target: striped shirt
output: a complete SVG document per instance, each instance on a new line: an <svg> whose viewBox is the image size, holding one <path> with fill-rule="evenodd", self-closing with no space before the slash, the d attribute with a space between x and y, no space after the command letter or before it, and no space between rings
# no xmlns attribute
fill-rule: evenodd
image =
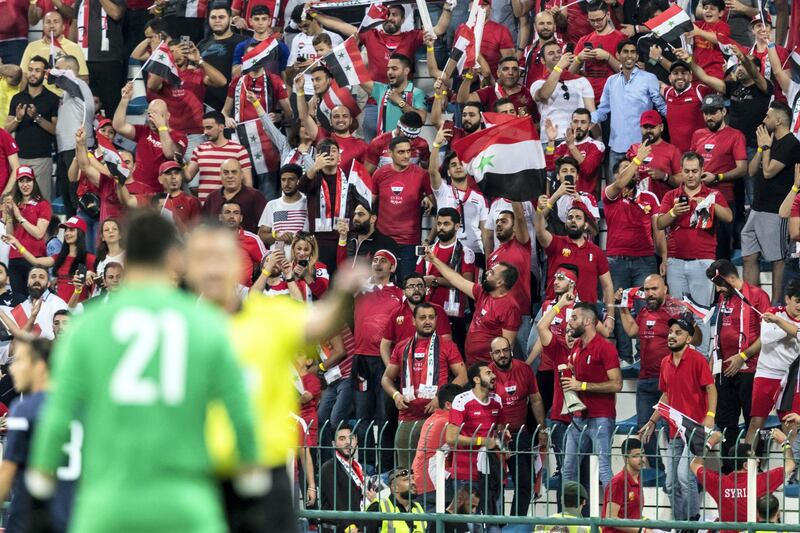
<svg viewBox="0 0 800 533"><path fill-rule="evenodd" d="M285 232L290 232L294 234L300 231L308 231L308 219L307 200L305 195L300 193L301 199L293 203L289 203L285 202L283 197L272 200L268 202L262 214L259 224L260 227L265 226L279 234Z"/></svg>
<svg viewBox="0 0 800 533"><path fill-rule="evenodd" d="M205 142L199 145L192 154L191 161L198 165L199 177L199 183L198 194L199 200L203 203L208 195L221 187L220 166L227 159L237 159L240 163L243 170L251 168L251 161L244 146L229 140L225 145L218 147L209 142Z"/></svg>

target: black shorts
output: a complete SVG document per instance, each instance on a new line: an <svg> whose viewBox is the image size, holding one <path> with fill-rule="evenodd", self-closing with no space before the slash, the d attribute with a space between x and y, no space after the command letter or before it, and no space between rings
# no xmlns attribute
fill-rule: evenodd
<svg viewBox="0 0 800 533"><path fill-rule="evenodd" d="M290 480L285 467L271 469L272 479L272 487L266 495L255 498L244 498L236 494L231 481L227 480L221 483L223 495L226 519L231 533L259 533L265 531L275 531L288 532L295 531L297 527L297 522L294 510L294 502Z"/></svg>

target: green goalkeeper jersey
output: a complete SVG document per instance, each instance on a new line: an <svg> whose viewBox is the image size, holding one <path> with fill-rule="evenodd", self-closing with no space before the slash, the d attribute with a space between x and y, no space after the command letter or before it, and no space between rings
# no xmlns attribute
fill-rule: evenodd
<svg viewBox="0 0 800 533"><path fill-rule="evenodd" d="M214 400L222 401L231 419L241 463L256 462L254 429L243 377L228 339L226 317L188 295L163 285L129 285L110 298L107 304L92 308L72 322L64 337L58 340L53 354L51 391L34 439L31 467L51 473L57 469L72 418L84 424L83 470L70 529L76 532L216 532L226 530L217 486L211 472L204 431L207 405Z"/></svg>

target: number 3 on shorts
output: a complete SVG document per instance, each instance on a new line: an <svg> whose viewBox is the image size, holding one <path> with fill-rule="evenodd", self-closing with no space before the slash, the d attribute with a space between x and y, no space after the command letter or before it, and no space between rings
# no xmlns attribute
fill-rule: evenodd
<svg viewBox="0 0 800 533"><path fill-rule="evenodd" d="M112 319L111 332L115 341L128 345L112 374L110 384L110 397L116 403L126 405L151 405L160 400L167 405L178 405L184 400L185 389L187 354L187 325L184 316L173 310L164 310L156 312L139 308L129 308L121 311ZM158 357L158 378L144 377L144 373L154 357Z"/></svg>

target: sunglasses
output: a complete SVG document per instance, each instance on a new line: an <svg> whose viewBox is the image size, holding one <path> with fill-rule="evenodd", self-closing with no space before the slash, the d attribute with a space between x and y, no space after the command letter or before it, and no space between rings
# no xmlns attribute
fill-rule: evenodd
<svg viewBox="0 0 800 533"><path fill-rule="evenodd" d="M392 480L396 479L400 477L408 477L412 475L413 471L409 469L402 469L400 470L395 472L391 475L390 480Z"/></svg>
<svg viewBox="0 0 800 533"><path fill-rule="evenodd" d="M563 91L563 98L566 102L570 100L570 96L569 89L564 82L561 82L561 88Z"/></svg>

